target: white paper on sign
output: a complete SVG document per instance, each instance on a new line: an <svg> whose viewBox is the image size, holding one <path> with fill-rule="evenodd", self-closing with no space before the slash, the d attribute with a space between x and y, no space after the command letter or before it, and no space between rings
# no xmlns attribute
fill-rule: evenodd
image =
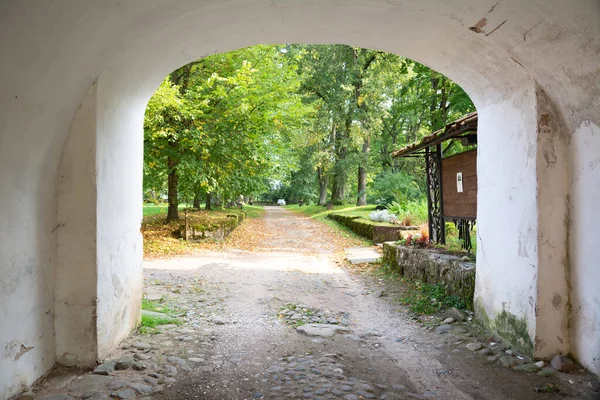
<svg viewBox="0 0 600 400"><path fill-rule="evenodd" d="M457 191L458 193L462 193L463 191L463 179L462 172L459 172L458 171L456 181L457 179Z"/></svg>

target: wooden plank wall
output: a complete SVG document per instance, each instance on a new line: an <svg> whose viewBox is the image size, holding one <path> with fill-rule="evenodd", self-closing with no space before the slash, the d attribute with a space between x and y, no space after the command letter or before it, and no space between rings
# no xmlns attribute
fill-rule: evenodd
<svg viewBox="0 0 600 400"><path fill-rule="evenodd" d="M477 167L476 163L477 159L477 150L475 149L442 159L442 181L443 197L444 217L449 218L453 217L460 218L476 218L477 212ZM462 172L463 180L463 193L457 192L457 173Z"/></svg>

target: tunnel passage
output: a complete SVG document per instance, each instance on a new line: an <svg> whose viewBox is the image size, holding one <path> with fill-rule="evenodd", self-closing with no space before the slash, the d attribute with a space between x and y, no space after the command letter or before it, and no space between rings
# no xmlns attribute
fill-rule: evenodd
<svg viewBox="0 0 600 400"><path fill-rule="evenodd" d="M112 349L138 321L137 305L141 297L141 239L139 234L142 172L142 122L145 105L164 76L175 68L205 55L260 43L342 43L388 51L417 60L447 75L467 91L479 110L479 227L476 293L477 315L493 329L511 332L522 325L518 340L532 344L534 354L541 356L570 351L589 369L598 373L600 317L596 287L600 271L594 267L599 252L594 228L600 221L594 201L600 194L600 178L595 171L600 140L598 69L600 4L592 0L581 1L575 6L558 1L461 1L444 4L434 1L286 1L275 4L261 0L238 3L182 1L175 4L132 0L94 5L64 1L39 4L3 3L0 46L6 56L0 64L0 121L0 221L2 265L0 272L0 343L19 343L30 350L16 357L21 346L6 346L0 357L0 393L6 397L43 375L56 361L72 365L89 365Z"/></svg>

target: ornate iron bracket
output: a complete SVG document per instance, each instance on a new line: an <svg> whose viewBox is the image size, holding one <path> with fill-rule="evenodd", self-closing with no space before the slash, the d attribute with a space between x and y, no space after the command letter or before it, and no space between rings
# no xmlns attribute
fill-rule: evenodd
<svg viewBox="0 0 600 400"><path fill-rule="evenodd" d="M441 186L441 165L442 153L441 144L438 144L434 147L427 147L425 155L427 182L428 219L428 223L430 242L445 244L446 240L445 235L445 224L443 216L443 202Z"/></svg>

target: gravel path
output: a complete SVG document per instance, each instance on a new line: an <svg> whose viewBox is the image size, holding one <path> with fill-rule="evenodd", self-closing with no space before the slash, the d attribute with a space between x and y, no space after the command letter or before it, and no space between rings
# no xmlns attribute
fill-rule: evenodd
<svg viewBox="0 0 600 400"><path fill-rule="evenodd" d="M222 252L206 252L195 256L145 262L145 296L150 299L160 299L185 315L183 325L163 325L156 334L144 335L135 332L95 373L82 375L72 371L59 371L42 385L45 391L53 400L79 398L98 400L113 398L180 399L344 399L536 399L593 398L598 382L584 373L567 375L547 371L550 376L516 371L501 365L505 357L510 363L528 365L526 358L519 358L499 342L492 346L489 338L479 336L475 324L468 322L445 325L440 329L426 328L401 310L377 279L354 273L339 258L341 242L324 231L319 223L277 207L270 207L259 225L269 233L255 252L228 249ZM554 387L560 388L560 393L552 393Z"/></svg>

